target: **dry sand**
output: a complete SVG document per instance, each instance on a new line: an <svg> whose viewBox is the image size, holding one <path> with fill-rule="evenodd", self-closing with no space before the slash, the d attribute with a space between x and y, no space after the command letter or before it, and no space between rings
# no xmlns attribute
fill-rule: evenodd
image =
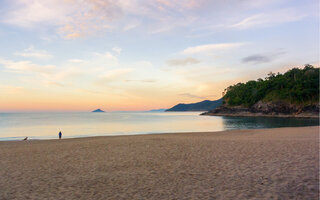
<svg viewBox="0 0 320 200"><path fill-rule="evenodd" d="M85 138L73 139L38 141L22 141L0 142L0 199L319 199L319 127L305 127L303 128L287 128L256 130L240 130L211 133L194 133L151 135Z"/></svg>

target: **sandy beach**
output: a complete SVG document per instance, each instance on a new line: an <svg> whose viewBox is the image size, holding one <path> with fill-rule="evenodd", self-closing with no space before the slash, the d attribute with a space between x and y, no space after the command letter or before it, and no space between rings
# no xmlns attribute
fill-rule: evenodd
<svg viewBox="0 0 320 200"><path fill-rule="evenodd" d="M0 142L0 199L310 199L319 199L319 127L305 127L301 128L284 128L253 130L239 130L209 133L187 133L87 138L33 141L16 141Z"/></svg>

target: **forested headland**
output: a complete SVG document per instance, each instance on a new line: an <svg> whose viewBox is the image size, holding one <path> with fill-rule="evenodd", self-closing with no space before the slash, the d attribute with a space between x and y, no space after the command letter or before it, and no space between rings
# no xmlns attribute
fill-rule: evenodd
<svg viewBox="0 0 320 200"><path fill-rule="evenodd" d="M316 116L319 112L319 68L316 68L308 64L301 68L292 68L283 74L279 73L276 74L271 72L264 79L260 78L257 80L251 80L245 83L238 83L225 89L223 99L223 105L205 114L225 115L223 114L232 115L236 115L241 112L243 114L247 113L256 114L285 115Z"/></svg>

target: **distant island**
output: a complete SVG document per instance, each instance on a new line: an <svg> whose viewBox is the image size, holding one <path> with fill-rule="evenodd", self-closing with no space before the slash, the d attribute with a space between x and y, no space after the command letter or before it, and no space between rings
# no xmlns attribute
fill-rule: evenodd
<svg viewBox="0 0 320 200"><path fill-rule="evenodd" d="M206 100L199 102L195 103L185 104L182 103L178 104L171 108L166 110L167 111L207 111L212 110L221 105L223 101L222 98L214 101Z"/></svg>
<svg viewBox="0 0 320 200"><path fill-rule="evenodd" d="M252 80L245 83L240 83L227 87L224 92L223 104L219 107L208 112L202 113L202 115L229 116L260 116L283 117L308 117L319 118L319 68L315 68L311 65L305 65L304 69L294 68L283 74L270 72L264 80L260 78L256 81Z"/></svg>
<svg viewBox="0 0 320 200"><path fill-rule="evenodd" d="M97 109L91 112L106 112L100 109Z"/></svg>
<svg viewBox="0 0 320 200"><path fill-rule="evenodd" d="M154 109L147 111L148 112L163 112L167 110L165 109Z"/></svg>

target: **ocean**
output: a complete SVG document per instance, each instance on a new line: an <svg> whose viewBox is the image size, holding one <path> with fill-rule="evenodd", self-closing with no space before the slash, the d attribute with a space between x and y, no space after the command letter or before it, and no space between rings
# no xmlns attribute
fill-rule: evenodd
<svg viewBox="0 0 320 200"><path fill-rule="evenodd" d="M0 140L21 140L26 137L30 139L57 139L60 130L62 133L62 138L74 138L79 137L102 136L134 135L143 134L166 133L187 132L211 132L236 129L254 129L269 128L286 127L309 126L319 125L319 119L287 118L255 117L232 117L210 116L199 116L200 112L108 112L102 113L80 112L70 112L66 113L0 113Z"/></svg>

